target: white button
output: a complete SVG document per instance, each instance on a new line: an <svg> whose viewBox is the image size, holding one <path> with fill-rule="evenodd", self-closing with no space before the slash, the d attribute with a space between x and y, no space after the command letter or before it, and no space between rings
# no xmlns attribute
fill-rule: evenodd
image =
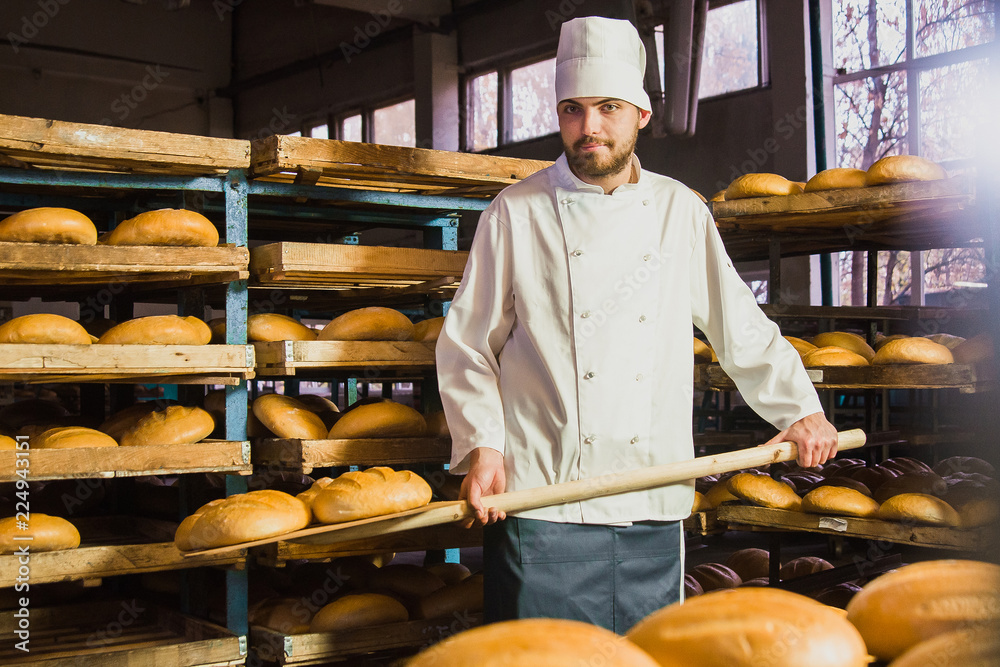
<svg viewBox="0 0 1000 667"><path fill-rule="evenodd" d="M650 200L643 200L643 202L642 202L644 206L648 206L650 202L648 201Z"/></svg>
<svg viewBox="0 0 1000 667"><path fill-rule="evenodd" d="M590 311L583 311L580 316L583 318L589 318L591 314Z"/></svg>
<svg viewBox="0 0 1000 667"><path fill-rule="evenodd" d="M639 320L640 323L645 322L647 318L646 317L645 315L640 315Z"/></svg>
<svg viewBox="0 0 1000 667"><path fill-rule="evenodd" d="M585 438L583 442L588 445L593 444L595 439L593 436L589 436Z"/></svg>
<svg viewBox="0 0 1000 667"><path fill-rule="evenodd" d="M640 373L635 376L635 380L637 381L641 381L643 378L643 374Z"/></svg>
<svg viewBox="0 0 1000 667"><path fill-rule="evenodd" d="M573 256L578 257L582 255L583 253L583 251L579 249L573 251Z"/></svg>
<svg viewBox="0 0 1000 667"><path fill-rule="evenodd" d="M643 261L650 261L652 257L652 255L651 254L647 254L642 257Z"/></svg>
<svg viewBox="0 0 1000 667"><path fill-rule="evenodd" d="M584 375L584 379L591 379L595 377L595 373L591 371L592 372L588 372Z"/></svg>
<svg viewBox="0 0 1000 667"><path fill-rule="evenodd" d="M565 205L568 205L573 203L573 200L571 199L566 198L561 200L561 203Z"/></svg>
<svg viewBox="0 0 1000 667"><path fill-rule="evenodd" d="M630 440L630 444L637 444L639 440L639 436L635 436Z"/></svg>

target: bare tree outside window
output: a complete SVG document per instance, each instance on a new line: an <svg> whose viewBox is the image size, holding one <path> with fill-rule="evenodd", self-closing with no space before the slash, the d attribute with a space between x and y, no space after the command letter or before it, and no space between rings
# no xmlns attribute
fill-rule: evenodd
<svg viewBox="0 0 1000 667"><path fill-rule="evenodd" d="M363 141L362 128L362 117L359 113L343 119L341 127L341 138L345 141L359 142Z"/></svg>
<svg viewBox="0 0 1000 667"><path fill-rule="evenodd" d="M554 88L555 76L555 58L512 70L510 75L513 118L511 133L511 141L520 141L557 132L558 128Z"/></svg>
<svg viewBox="0 0 1000 667"><path fill-rule="evenodd" d="M493 71L473 78L469 86L469 91L471 111L471 121L469 148L474 151L478 151L496 147L498 143L498 85L499 77L497 71Z"/></svg>
<svg viewBox="0 0 1000 667"><path fill-rule="evenodd" d="M416 143L415 114L415 101L411 99L391 106L375 109L373 116L373 139L376 144L415 147Z"/></svg>
<svg viewBox="0 0 1000 667"><path fill-rule="evenodd" d="M707 98L760 85L759 70L760 47L758 37L758 0L743 0L712 9L708 13L703 51L703 62L699 87L699 98Z"/></svg>

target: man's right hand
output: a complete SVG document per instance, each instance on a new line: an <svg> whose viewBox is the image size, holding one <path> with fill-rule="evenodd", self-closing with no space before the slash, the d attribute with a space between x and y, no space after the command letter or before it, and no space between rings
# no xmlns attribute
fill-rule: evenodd
<svg viewBox="0 0 1000 667"><path fill-rule="evenodd" d="M505 489L505 474L503 454L493 448L480 447L473 450L470 455L470 468L462 484L459 497L468 501L475 513L475 517L467 520L463 525L468 528L478 522L484 526L506 518L505 512L483 506L482 497L502 493Z"/></svg>

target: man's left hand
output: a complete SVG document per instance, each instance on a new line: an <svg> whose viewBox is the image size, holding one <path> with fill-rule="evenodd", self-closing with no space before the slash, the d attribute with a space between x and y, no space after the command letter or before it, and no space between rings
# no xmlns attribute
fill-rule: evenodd
<svg viewBox="0 0 1000 667"><path fill-rule="evenodd" d="M837 454L838 434L835 428L826 418L822 411L807 416L799 420L764 444L767 445L788 441L795 442L798 447L798 464L803 467L813 467L824 463Z"/></svg>

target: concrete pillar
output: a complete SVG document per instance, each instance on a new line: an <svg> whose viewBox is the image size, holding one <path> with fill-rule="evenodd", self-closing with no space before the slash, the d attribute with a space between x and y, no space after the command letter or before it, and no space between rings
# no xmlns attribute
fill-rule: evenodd
<svg viewBox="0 0 1000 667"><path fill-rule="evenodd" d="M767 30L766 43L772 94L772 119L778 150L774 152L773 163L775 172L791 180L802 181L815 173L815 156L808 4L800 0L773 0L763 4L766 10L765 26Z"/></svg>
<svg viewBox="0 0 1000 667"><path fill-rule="evenodd" d="M459 106L459 76L457 62L457 36L454 32L446 35L435 32L417 30L414 37L414 78L416 134L416 147L456 151L460 148L459 138L461 113Z"/></svg>

